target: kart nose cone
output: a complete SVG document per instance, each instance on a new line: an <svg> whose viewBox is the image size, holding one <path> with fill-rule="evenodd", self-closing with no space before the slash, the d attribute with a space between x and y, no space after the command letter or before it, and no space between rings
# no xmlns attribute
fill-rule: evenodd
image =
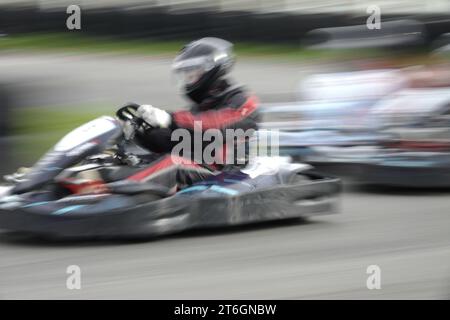
<svg viewBox="0 0 450 320"><path fill-rule="evenodd" d="M9 195L9 191L13 188L10 186L0 186L0 202L2 202L2 198L8 195Z"/></svg>
<svg viewBox="0 0 450 320"><path fill-rule="evenodd" d="M9 191L13 188L11 187L0 186L0 209L10 210L14 209L18 207L22 204L20 196L16 195L10 195Z"/></svg>

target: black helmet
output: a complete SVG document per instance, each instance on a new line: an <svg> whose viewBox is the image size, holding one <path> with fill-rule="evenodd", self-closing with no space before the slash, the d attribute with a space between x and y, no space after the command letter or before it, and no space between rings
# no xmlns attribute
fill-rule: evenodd
<svg viewBox="0 0 450 320"><path fill-rule="evenodd" d="M179 83L182 87L188 97L197 102L200 102L207 97L210 89L219 79L229 72L234 62L234 56L232 50L233 44L225 40L217 38L207 37L192 42L184 46L173 62L172 69Z"/></svg>

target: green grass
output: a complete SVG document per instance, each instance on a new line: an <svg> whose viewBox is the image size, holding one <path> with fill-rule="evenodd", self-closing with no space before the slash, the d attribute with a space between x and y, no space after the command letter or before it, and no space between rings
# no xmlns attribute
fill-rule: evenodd
<svg viewBox="0 0 450 320"><path fill-rule="evenodd" d="M83 53L101 53L141 55L174 55L187 41L137 40L124 40L108 37L95 37L84 35L78 32L68 32L64 33L53 33L47 34L39 33L7 36L0 39L0 51L10 50L19 51L31 51ZM269 58L298 59L344 59L357 57L365 57L378 56L380 52L373 50L308 50L297 45L257 43L239 42L235 44L236 53L240 56L256 58L260 57Z"/></svg>
<svg viewBox="0 0 450 320"><path fill-rule="evenodd" d="M28 50L51 51L90 52L114 53L133 54L175 54L187 41L171 41L131 40L123 40L105 37L101 38L88 36L73 32L66 33L42 34L38 33L34 34L17 35L1 38L0 43L0 50ZM269 55L288 55L301 53L298 47L285 45L278 46L258 44L239 43L235 46L239 54L256 55L260 54Z"/></svg>
<svg viewBox="0 0 450 320"><path fill-rule="evenodd" d="M62 108L54 107L44 107L24 108L16 109L13 114L13 134L17 137L17 141L14 145L14 153L20 160L28 162L37 158L49 149L66 134L81 125L102 115L113 115L113 110L107 111L106 106L100 105L82 105Z"/></svg>
<svg viewBox="0 0 450 320"><path fill-rule="evenodd" d="M98 38L86 36L75 32L68 32L66 33L57 33L45 34L39 33L8 36L0 39L0 50L26 50L80 52L100 52L123 53L165 53L176 52L180 47L183 42L172 41L158 42L131 40L120 40L109 38Z"/></svg>
<svg viewBox="0 0 450 320"><path fill-rule="evenodd" d="M21 108L15 110L13 114L13 132L20 135L27 134L35 134L43 131L48 132L59 132L70 129L99 116L107 114L113 115L115 110L111 109L110 113L106 110L104 105L82 105L80 106L67 106L63 108L54 106L50 107L43 107Z"/></svg>

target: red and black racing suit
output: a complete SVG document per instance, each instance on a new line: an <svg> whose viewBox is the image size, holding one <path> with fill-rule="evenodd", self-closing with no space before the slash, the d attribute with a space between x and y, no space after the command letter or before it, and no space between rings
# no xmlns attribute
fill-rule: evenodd
<svg viewBox="0 0 450 320"><path fill-rule="evenodd" d="M195 130L199 130L198 123L202 124L200 130L216 129L221 131L225 138L225 129L241 129L245 131L249 129L257 130L258 113L256 97L248 95L239 87L233 87L224 82L219 92L216 91L214 95L194 105L187 111L177 111L172 114L172 123L170 128L151 129L137 134L136 139L139 144L153 152L167 155L160 158L145 169L128 178L137 181L145 181L150 180L167 185L188 185L195 181L200 180L211 174L212 170L222 170L227 167L236 167L237 163L229 163L229 159L226 159L226 151L228 147L224 137L223 153L218 156L224 159L220 164L207 164L201 163L190 155L183 155L183 159L177 158L170 154L173 147L180 141L172 141L171 137L173 131L179 128L187 129L193 135ZM245 149L248 157L248 143ZM203 148L208 144L202 143Z"/></svg>

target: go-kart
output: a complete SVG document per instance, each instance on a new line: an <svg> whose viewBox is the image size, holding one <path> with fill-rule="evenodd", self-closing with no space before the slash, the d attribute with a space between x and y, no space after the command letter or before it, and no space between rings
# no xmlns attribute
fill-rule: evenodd
<svg viewBox="0 0 450 320"><path fill-rule="evenodd" d="M296 160L310 164L322 172L352 180L358 183L411 188L450 188L450 88L446 87L405 89L389 95L370 105L338 102L315 103L310 106L303 104L275 105L264 108L262 113L268 120L264 123L260 124L260 128L271 129L279 129L279 144L280 154L292 156ZM360 108L362 112L355 112L355 107ZM304 117L305 111L310 117ZM345 112L350 112L344 117Z"/></svg>
<svg viewBox="0 0 450 320"><path fill-rule="evenodd" d="M145 172L156 156L136 146L126 146L123 131L123 121L130 121L136 128L145 124L135 116L136 105L127 105L117 111L117 117L103 116L87 123L71 132L62 139L31 168L5 177L7 183L0 187L0 229L30 233L49 237L78 238L143 237L163 235L193 228L239 225L258 222L332 213L336 212L336 204L340 189L340 182L337 178L324 176L316 172L309 165L294 163L283 157L257 157L241 170L210 171L204 179L174 190L160 180L154 179L139 180L134 178Z"/></svg>

